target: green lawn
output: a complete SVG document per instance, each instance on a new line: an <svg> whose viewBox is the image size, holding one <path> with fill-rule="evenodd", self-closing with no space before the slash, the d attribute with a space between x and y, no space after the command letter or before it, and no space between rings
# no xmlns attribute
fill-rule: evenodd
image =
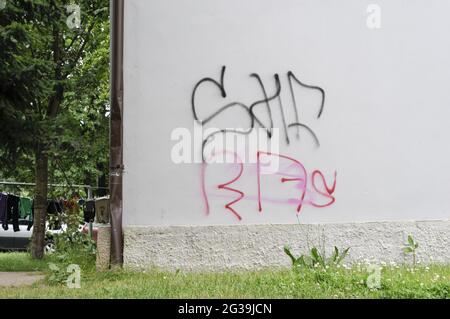
<svg viewBox="0 0 450 319"><path fill-rule="evenodd" d="M48 267L48 258L43 260L35 260L31 258L29 254L25 253L0 253L0 271L4 272L17 271L45 271Z"/></svg>
<svg viewBox="0 0 450 319"><path fill-rule="evenodd" d="M178 272L173 273L150 270L143 272L135 272L127 270L120 270L98 273L90 266L82 265L81 289L67 288L64 283L56 283L48 266L48 262L58 262L49 257L39 262L34 261L25 253L0 254L0 271L23 270L39 270L47 273L47 279L30 287L10 288L0 287L0 298L450 298L450 266L440 266L418 267L412 270L407 267L383 267L381 274L381 289L368 289L366 282L369 274L366 269L355 267L351 269L305 270L298 272L287 270L230 273L204 273L198 274Z"/></svg>

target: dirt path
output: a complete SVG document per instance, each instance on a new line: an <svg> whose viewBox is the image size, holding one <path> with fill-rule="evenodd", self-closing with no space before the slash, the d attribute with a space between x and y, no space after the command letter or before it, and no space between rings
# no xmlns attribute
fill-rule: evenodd
<svg viewBox="0 0 450 319"><path fill-rule="evenodd" d="M44 274L37 272L0 272L0 287L9 287L13 286L15 287L25 285L31 285L36 282L45 278Z"/></svg>

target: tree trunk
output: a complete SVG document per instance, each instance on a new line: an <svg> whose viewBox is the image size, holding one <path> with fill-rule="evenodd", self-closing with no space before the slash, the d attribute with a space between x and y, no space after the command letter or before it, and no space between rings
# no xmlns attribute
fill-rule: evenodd
<svg viewBox="0 0 450 319"><path fill-rule="evenodd" d="M46 228L47 193L48 177L48 156L40 145L38 147L36 153L36 192L34 206L34 219L31 252L32 258L37 259L42 259L44 255L45 236Z"/></svg>
<svg viewBox="0 0 450 319"><path fill-rule="evenodd" d="M46 227L46 219L48 187L48 156L45 145L41 141L38 145L36 152L36 170L35 174L36 180L36 193L34 211L34 225L33 229L31 255L35 259L41 259L44 255L44 251ZM57 116L61 102L63 98L64 88L59 82L54 88L54 93L50 98L47 113L48 119L53 119ZM53 31L54 39L53 47L54 51L55 73L55 80L61 80L61 70L59 38L59 29L56 24Z"/></svg>
<svg viewBox="0 0 450 319"><path fill-rule="evenodd" d="M47 149L44 142L39 142L36 151L36 193L34 209L34 225L33 229L31 253L32 257L36 259L41 259L44 254L45 237L46 227L46 219L48 184L48 158ZM59 22L55 21L53 25L53 59L55 67L55 71L54 78L57 82L54 87L54 93L50 97L47 112L47 119L55 119L58 114L61 103L63 99L64 91L64 87L61 81L65 79L62 74L63 61L62 56L62 42Z"/></svg>

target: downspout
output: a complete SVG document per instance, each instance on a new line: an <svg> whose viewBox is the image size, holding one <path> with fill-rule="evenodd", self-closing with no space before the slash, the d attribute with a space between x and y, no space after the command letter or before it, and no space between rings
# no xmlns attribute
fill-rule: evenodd
<svg viewBox="0 0 450 319"><path fill-rule="evenodd" d="M110 174L109 178L110 192L111 232L111 265L115 266L119 266L123 264L123 241L122 220L123 206L122 185L124 165L123 164L123 95L123 48L124 26L124 0L110 0L111 16L111 25L110 29L111 41L110 54L111 68L110 85L111 89L110 94L110 105L111 109L110 116Z"/></svg>

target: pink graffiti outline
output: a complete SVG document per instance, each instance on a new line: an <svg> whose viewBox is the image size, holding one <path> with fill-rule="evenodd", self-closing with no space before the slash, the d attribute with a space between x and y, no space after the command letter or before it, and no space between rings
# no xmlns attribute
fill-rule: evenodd
<svg viewBox="0 0 450 319"><path fill-rule="evenodd" d="M313 202L312 201L310 202L312 206L320 208L327 207L331 205L335 202L335 197L331 195L334 193L336 187L337 173L335 170L334 176L333 187L329 188L326 182L325 178L323 174L320 170L314 170L311 176L311 180L312 184L313 187L316 192L332 200L329 203L321 205ZM321 190L317 188L315 181L317 175L319 175L325 188L327 193L326 193Z"/></svg>
<svg viewBox="0 0 450 319"><path fill-rule="evenodd" d="M288 156L283 155L269 152L257 151L257 172L258 194L258 208L259 212L262 212L261 195L261 176L260 159L260 155L263 154L270 156L277 156L289 160L293 162L299 166L303 172L304 176L307 177L307 172L303 165L298 161ZM306 194L307 182L307 178L303 179L304 178L281 178L281 182L283 183L291 181L304 181L303 186L298 188L302 190L301 198L299 200L299 204L297 208L297 214L299 214L303 204L304 198ZM300 183L296 184L300 186Z"/></svg>
<svg viewBox="0 0 450 319"><path fill-rule="evenodd" d="M243 218L238 214L236 210L231 207L234 204L241 200L245 195L245 193L239 190L227 186L232 184L238 180L242 176L244 167L243 168L243 163L240 157L234 152L224 150L218 153L214 152L210 158L206 161L212 160L215 157L221 154L232 154L235 160L239 166L239 171L238 175L234 177L231 181L225 182L227 183L217 185L218 189L223 189L231 191L239 194L239 197L225 205L225 208L229 210L240 220ZM210 211L209 201L206 190L205 182L206 166L206 162L202 163L201 175L202 181L201 180L202 193L206 207L206 214L209 215Z"/></svg>

